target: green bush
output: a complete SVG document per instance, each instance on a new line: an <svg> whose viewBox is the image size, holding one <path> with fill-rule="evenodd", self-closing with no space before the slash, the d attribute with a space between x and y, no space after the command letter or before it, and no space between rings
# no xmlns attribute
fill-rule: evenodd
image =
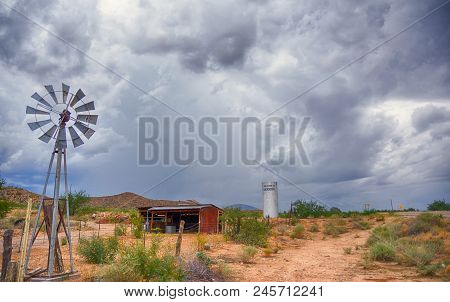
<svg viewBox="0 0 450 302"><path fill-rule="evenodd" d="M290 235L291 238L298 238L296 239L304 238L305 234L305 229L303 225L299 224L297 224L293 229Z"/></svg>
<svg viewBox="0 0 450 302"><path fill-rule="evenodd" d="M382 261L389 262L387 261L392 261L394 260L396 256L396 252L394 247L392 244L384 242L377 242L370 246L370 256L372 260Z"/></svg>
<svg viewBox="0 0 450 302"><path fill-rule="evenodd" d="M399 239L401 226L397 224L392 224L394 225L386 225L377 227L373 229L371 234L367 241L367 245L371 246L372 245L378 242L387 242L392 243Z"/></svg>
<svg viewBox="0 0 450 302"><path fill-rule="evenodd" d="M122 236L126 235L126 227L122 225L116 225L114 232L114 235L117 236Z"/></svg>
<svg viewBox="0 0 450 302"><path fill-rule="evenodd" d="M139 212L135 210L130 213L130 221L132 225L132 232L136 239L137 238L142 238L143 233L143 229L144 219L140 214Z"/></svg>
<svg viewBox="0 0 450 302"><path fill-rule="evenodd" d="M353 220L353 226L356 228L361 230L365 230L370 229L370 225L369 222L362 220Z"/></svg>
<svg viewBox="0 0 450 302"><path fill-rule="evenodd" d="M250 218L243 220L241 225L240 230L236 237L236 241L248 245L259 246L263 247L267 246L267 242L270 231L270 226L263 221L258 221L257 219Z"/></svg>
<svg viewBox="0 0 450 302"><path fill-rule="evenodd" d="M419 215L413 220L409 226L409 228L408 232L410 235L414 235L431 231L433 228L438 227L443 227L445 226L443 218L443 216L439 214L425 213L423 213Z"/></svg>
<svg viewBox="0 0 450 302"><path fill-rule="evenodd" d="M309 202L301 200L298 200L293 203L293 212L295 217L302 218L315 217L315 218L323 216L328 216L333 213L329 211L323 206L314 201L309 201Z"/></svg>
<svg viewBox="0 0 450 302"><path fill-rule="evenodd" d="M61 240L61 246L63 246L67 245L67 238L65 237L64 236Z"/></svg>
<svg viewBox="0 0 450 302"><path fill-rule="evenodd" d="M241 259L243 263L251 263L255 256L256 256L257 250L255 247L251 246L244 246L242 250L240 256Z"/></svg>
<svg viewBox="0 0 450 302"><path fill-rule="evenodd" d="M197 260L204 264L204 265L208 266L212 264L213 263L212 259L207 256L204 252L197 252L196 255Z"/></svg>
<svg viewBox="0 0 450 302"><path fill-rule="evenodd" d="M68 193L68 197L70 213L72 215L76 214L80 214L78 212L81 207L89 201L89 197L86 191L81 190L74 193L70 192Z"/></svg>
<svg viewBox="0 0 450 302"><path fill-rule="evenodd" d="M104 269L100 276L103 281L118 281L122 282L131 281L156 281L160 282L183 281L184 277L183 271L179 266L174 256L166 255L159 257L157 251L153 250L148 250L141 244L136 244L122 249L118 258L115 262Z"/></svg>
<svg viewBox="0 0 450 302"><path fill-rule="evenodd" d="M433 263L435 264L425 265L418 267L418 271L420 275L425 276L431 276L436 275L436 273L444 269L442 263Z"/></svg>
<svg viewBox="0 0 450 302"><path fill-rule="evenodd" d="M0 218L4 218L15 206L15 204L11 202L4 200L0 200Z"/></svg>
<svg viewBox="0 0 450 302"><path fill-rule="evenodd" d="M412 265L422 267L431 263L434 259L438 253L442 251L444 247L444 243L442 239L425 241L419 241L407 238L403 238L398 241L401 258L402 262L408 265Z"/></svg>
<svg viewBox="0 0 450 302"><path fill-rule="evenodd" d="M445 200L435 200L435 201L428 205L427 209L430 211L450 211L450 203L445 202Z"/></svg>
<svg viewBox="0 0 450 302"><path fill-rule="evenodd" d="M345 226L345 221L343 220L330 220L332 221L327 221L324 225L324 234L333 236L334 237L340 236L339 235L347 232L347 228Z"/></svg>
<svg viewBox="0 0 450 302"><path fill-rule="evenodd" d="M107 238L103 238L94 236L88 239L80 239L78 246L78 251L82 258L89 263L100 264L108 263L112 261L115 257L118 251L119 244L117 238L113 237Z"/></svg>
<svg viewBox="0 0 450 302"><path fill-rule="evenodd" d="M318 225L317 224L313 224L309 227L308 231L313 232L319 232L320 230Z"/></svg>

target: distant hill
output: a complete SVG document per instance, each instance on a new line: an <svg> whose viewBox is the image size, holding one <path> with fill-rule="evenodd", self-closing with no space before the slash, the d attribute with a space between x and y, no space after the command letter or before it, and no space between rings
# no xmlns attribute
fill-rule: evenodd
<svg viewBox="0 0 450 302"><path fill-rule="evenodd" d="M26 203L28 199L28 198L32 198L33 203L34 202L38 202L40 197L40 195L32 192L25 189L13 187L5 187L0 190L0 199L3 199L19 203Z"/></svg>
<svg viewBox="0 0 450 302"><path fill-rule="evenodd" d="M261 210L255 207L249 205L243 204L235 204L231 205L224 208L236 208L245 211L261 211Z"/></svg>
<svg viewBox="0 0 450 302"><path fill-rule="evenodd" d="M97 206L115 208L131 208L142 207L165 206L188 205L194 205L199 203L194 200L177 201L169 200L156 200L147 198L134 193L126 192L115 195L110 196L90 197L89 205L93 206Z"/></svg>
<svg viewBox="0 0 450 302"><path fill-rule="evenodd" d="M177 201L169 200L156 200L144 197L134 193L126 192L115 195L108 196L90 197L88 204L90 206L94 206L112 208L132 208L141 207L164 206L191 205L200 204L194 200ZM24 204L30 196L34 202L39 202L40 195L22 188L6 187L0 190L0 199L3 199Z"/></svg>

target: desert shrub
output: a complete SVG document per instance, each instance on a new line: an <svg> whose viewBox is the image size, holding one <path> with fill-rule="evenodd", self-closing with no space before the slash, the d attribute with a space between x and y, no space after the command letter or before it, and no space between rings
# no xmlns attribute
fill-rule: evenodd
<svg viewBox="0 0 450 302"><path fill-rule="evenodd" d="M410 223L408 233L411 235L415 235L417 234L431 231L433 228L438 227L444 227L444 221L442 215L438 214L427 213L423 213L419 215Z"/></svg>
<svg viewBox="0 0 450 302"><path fill-rule="evenodd" d="M445 200L436 200L427 206L427 209L430 211L449 211L450 209L450 203L445 202Z"/></svg>
<svg viewBox="0 0 450 302"><path fill-rule="evenodd" d="M157 252L147 249L141 244L137 244L123 248L117 260L106 268L101 275L101 280L106 281L156 281L160 282L175 281L182 281L185 276L182 269L179 266L174 256L166 255L159 257Z"/></svg>
<svg viewBox="0 0 450 302"><path fill-rule="evenodd" d="M12 202L6 200L0 199L0 219L5 217L9 212L15 208L19 207L19 204Z"/></svg>
<svg viewBox="0 0 450 302"><path fill-rule="evenodd" d="M207 243L207 239L206 235L202 233L198 233L196 237L197 246L197 250L200 251L206 250L205 249L205 247Z"/></svg>
<svg viewBox="0 0 450 302"><path fill-rule="evenodd" d="M330 220L332 221L327 221L324 225L324 234L333 236L334 237L340 236L339 235L347 232L347 228L345 226L345 221L341 220Z"/></svg>
<svg viewBox="0 0 450 302"><path fill-rule="evenodd" d="M255 247L251 246L244 246L241 252L240 257L242 262L245 263L251 263L252 259L253 260L257 253L257 249Z"/></svg>
<svg viewBox="0 0 450 302"><path fill-rule="evenodd" d="M318 225L316 224L312 224L308 229L309 232L319 232L320 230Z"/></svg>
<svg viewBox="0 0 450 302"><path fill-rule="evenodd" d="M252 218L243 220L240 228L240 232L237 234L236 241L248 245L258 246L262 246L262 247L267 245L267 241L270 231L270 226L266 223L262 221L258 221L257 219L250 219Z"/></svg>
<svg viewBox="0 0 450 302"><path fill-rule="evenodd" d="M197 282L223 281L223 277L220 274L213 271L209 265L207 265L198 259L194 258L183 263L183 272L186 281Z"/></svg>
<svg viewBox="0 0 450 302"><path fill-rule="evenodd" d="M118 224L120 225L116 225L114 232L114 235L117 236L122 236L126 235L126 230L125 226Z"/></svg>
<svg viewBox="0 0 450 302"><path fill-rule="evenodd" d="M269 257L273 254L274 250L273 252L272 248L264 248L263 250L263 254L265 257Z"/></svg>
<svg viewBox="0 0 450 302"><path fill-rule="evenodd" d="M143 233L143 229L144 219L140 214L138 211L132 211L130 214L130 221L132 225L132 232L136 239L137 238L142 238Z"/></svg>
<svg viewBox="0 0 450 302"><path fill-rule="evenodd" d="M375 216L375 220L380 222L381 221L385 221L385 219L384 215L380 214L381 213L376 213Z"/></svg>
<svg viewBox="0 0 450 302"><path fill-rule="evenodd" d="M0 229L13 229L15 226L15 220L17 219L10 217L6 218L0 219Z"/></svg>
<svg viewBox="0 0 450 302"><path fill-rule="evenodd" d="M197 260L206 265L207 266L211 265L213 262L213 260L207 256L204 252L197 252L196 255Z"/></svg>
<svg viewBox="0 0 450 302"><path fill-rule="evenodd" d="M364 220L353 220L352 222L354 227L361 230L365 230L370 229L370 225L369 222L368 222Z"/></svg>
<svg viewBox="0 0 450 302"><path fill-rule="evenodd" d="M387 242L391 243L396 241L399 238L401 230L401 226L397 224L393 224L391 225L385 225L377 227L373 229L371 234L367 241L367 245L371 246L372 245L378 242Z"/></svg>
<svg viewBox="0 0 450 302"><path fill-rule="evenodd" d="M298 238L296 239L304 238L305 234L305 229L303 225L299 224L297 224L293 229L290 235L291 238Z"/></svg>
<svg viewBox="0 0 450 302"><path fill-rule="evenodd" d="M65 237L64 236L61 240L61 246L63 246L67 245L67 238Z"/></svg>
<svg viewBox="0 0 450 302"><path fill-rule="evenodd" d="M78 251L81 256L89 263L102 264L111 262L115 257L118 251L119 244L117 238L113 237L107 238L103 238L94 236L88 239L80 239L78 246Z"/></svg>
<svg viewBox="0 0 450 302"><path fill-rule="evenodd" d="M439 240L419 241L407 238L403 238L398 241L399 245L400 255L402 262L408 265L412 265L422 267L429 264L435 258L437 254L443 250L444 246L443 240Z"/></svg>
<svg viewBox="0 0 450 302"><path fill-rule="evenodd" d="M440 271L443 269L442 263L433 263L435 264L425 265L418 267L418 271L420 275L425 276L431 276L435 275Z"/></svg>
<svg viewBox="0 0 450 302"><path fill-rule="evenodd" d="M228 280L232 278L233 274L232 269L223 261L219 261L217 264L216 271L217 271L219 275L221 275L224 280Z"/></svg>
<svg viewBox="0 0 450 302"><path fill-rule="evenodd" d="M392 261L395 259L396 255L395 248L391 243L383 242L377 242L370 246L370 256L372 260L382 261L389 262L387 261Z"/></svg>
<svg viewBox="0 0 450 302"><path fill-rule="evenodd" d="M286 225L282 225L284 224L277 226L277 227L276 231L277 229L278 234L283 236L288 234L289 232L289 227Z"/></svg>
<svg viewBox="0 0 450 302"><path fill-rule="evenodd" d="M344 253L347 254L351 254L352 250L352 248L350 247L347 247L343 248Z"/></svg>

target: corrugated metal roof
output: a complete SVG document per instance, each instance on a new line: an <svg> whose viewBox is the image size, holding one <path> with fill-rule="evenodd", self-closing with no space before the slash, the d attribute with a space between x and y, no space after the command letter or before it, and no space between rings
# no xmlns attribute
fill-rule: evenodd
<svg viewBox="0 0 450 302"><path fill-rule="evenodd" d="M214 205L210 204L205 204L201 205L189 205L171 206L151 207L148 209L151 211L167 211L178 210L182 210L199 209L209 207L214 207L220 209L218 210L222 210L222 209ZM142 207L139 209L143 209Z"/></svg>

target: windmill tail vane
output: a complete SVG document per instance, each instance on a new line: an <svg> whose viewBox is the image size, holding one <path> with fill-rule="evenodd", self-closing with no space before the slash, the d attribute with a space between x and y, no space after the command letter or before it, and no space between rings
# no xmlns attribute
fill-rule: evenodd
<svg viewBox="0 0 450 302"><path fill-rule="evenodd" d="M96 125L98 120L98 115L93 114L95 106L93 101L86 102L84 92L79 88L75 94L71 93L69 85L62 83L61 90L56 91L51 84L44 87L48 93L42 96L36 92L30 97L36 102L35 106L26 106L27 124L32 131L41 130L38 139L46 143L54 140L54 147L51 156L42 193L40 197L39 205L30 239L27 247L25 265L26 274L32 253L33 245L45 223L45 230L46 236L49 240L47 265L46 269L42 270L37 274L27 277L37 280L49 280L78 275L74 267L72 251L72 243L70 231L70 214L68 196L67 157L67 129L74 148L80 147L96 132L91 128ZM69 246L70 271L65 269L58 235L62 227ZM47 197L47 187L52 173L54 177L53 195L51 199ZM64 191L63 198L60 198L60 191L62 176L64 180Z"/></svg>

